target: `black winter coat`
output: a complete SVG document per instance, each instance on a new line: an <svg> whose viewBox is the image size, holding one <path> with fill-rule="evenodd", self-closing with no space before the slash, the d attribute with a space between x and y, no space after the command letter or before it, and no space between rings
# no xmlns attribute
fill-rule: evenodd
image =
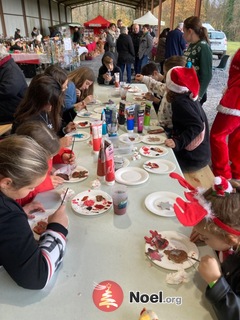
<svg viewBox="0 0 240 320"><path fill-rule="evenodd" d="M120 34L119 38L117 40L118 61L118 65L119 64L133 63L135 59L135 53L133 44L131 36L127 34Z"/></svg>
<svg viewBox="0 0 240 320"><path fill-rule="evenodd" d="M15 112L17 107L21 101L24 96L26 90L28 86L24 75L22 71L12 58L5 63L0 66L0 123L9 123L13 122L13 116Z"/></svg>
<svg viewBox="0 0 240 320"><path fill-rule="evenodd" d="M206 292L206 298L210 301L217 316L218 320L225 320L229 319L234 320L240 319L240 254L234 254L229 256L222 264L222 271L223 275L215 284L211 289L208 285Z"/></svg>

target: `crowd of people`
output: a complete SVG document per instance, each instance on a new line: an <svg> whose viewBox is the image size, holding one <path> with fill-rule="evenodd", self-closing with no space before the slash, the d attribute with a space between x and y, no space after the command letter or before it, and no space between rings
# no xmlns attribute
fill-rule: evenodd
<svg viewBox="0 0 240 320"><path fill-rule="evenodd" d="M220 177L214 183L214 187L202 194L189 185L183 178L179 177L180 183L188 188L187 201L179 200L175 207L176 214L182 224L195 226L191 236L192 241L203 240L214 249L225 253L221 271L215 258L203 257L199 264L199 273L208 284L206 295L212 304L219 319L238 319L240 314L239 279L239 257L240 223L239 219L240 183L240 167L238 158L240 146L240 48L236 53L231 62L227 87L217 108L218 112L210 133L208 120L204 111L204 103L207 99L207 89L212 76L212 55L206 30L198 17L193 16L186 19L173 30L166 27L159 36L155 60L150 62L154 36L150 34L150 26L133 24L130 30L122 24L121 19L109 26L106 38L105 51L96 81L101 85L113 85L115 81L115 74L119 73L121 82L126 67L127 83L131 83L133 67L136 81L145 83L149 91L145 98L152 101L160 124L165 130L167 137L165 145L173 150L183 172L194 172L205 167L212 161L213 174ZM63 183L63 178L51 175L53 163L73 164L75 160L74 154L69 148L73 139L65 134L77 129L73 120L77 113L93 100L95 76L92 69L84 66L68 73L57 65L51 65L41 74L35 76L28 86L22 73L5 47L0 44L0 123L13 123L12 134L0 142L0 238L4 239L7 234L16 232L14 225L22 232L21 240L12 253L7 252L9 244L0 241L0 262L15 281L24 288L39 289L46 285L62 260L66 243L68 221L63 204L48 220L48 226L45 235L37 244L26 221L33 209L43 210L42 205L33 201L37 193L53 189ZM18 240L13 236L11 240L13 245ZM33 30L33 36L38 36L37 30ZM21 30L16 30L16 40Z"/></svg>

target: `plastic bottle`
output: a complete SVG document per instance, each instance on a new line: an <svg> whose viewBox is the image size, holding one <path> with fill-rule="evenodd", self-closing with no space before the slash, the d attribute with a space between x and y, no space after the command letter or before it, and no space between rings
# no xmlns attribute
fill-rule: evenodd
<svg viewBox="0 0 240 320"><path fill-rule="evenodd" d="M101 146L98 157L97 172L97 176L100 181L104 181L105 180L106 170L106 162L104 146L104 141L102 141L101 144Z"/></svg>
<svg viewBox="0 0 240 320"><path fill-rule="evenodd" d="M105 181L107 185L113 185L115 182L115 177L114 158L114 152L113 145L109 140L105 139L104 142L105 153L106 165L106 172Z"/></svg>
<svg viewBox="0 0 240 320"><path fill-rule="evenodd" d="M102 136L105 137L107 133L107 129L106 118L105 111L103 108L101 116L102 124Z"/></svg>
<svg viewBox="0 0 240 320"><path fill-rule="evenodd" d="M138 133L142 133L143 129L144 112L144 110L138 110L137 117L137 129Z"/></svg>
<svg viewBox="0 0 240 320"><path fill-rule="evenodd" d="M150 118L151 106L150 104L146 104L144 112L144 128L147 129L149 128L150 124Z"/></svg>

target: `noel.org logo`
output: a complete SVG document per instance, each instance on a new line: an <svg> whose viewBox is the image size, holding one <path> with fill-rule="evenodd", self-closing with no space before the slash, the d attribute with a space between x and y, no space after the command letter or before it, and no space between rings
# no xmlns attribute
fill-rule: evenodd
<svg viewBox="0 0 240 320"><path fill-rule="evenodd" d="M94 304L95 304L98 309L105 312L110 312L114 311L120 307L123 301L123 297L124 297L122 288L115 282L108 280L100 282L94 285L93 296L92 294Z"/></svg>

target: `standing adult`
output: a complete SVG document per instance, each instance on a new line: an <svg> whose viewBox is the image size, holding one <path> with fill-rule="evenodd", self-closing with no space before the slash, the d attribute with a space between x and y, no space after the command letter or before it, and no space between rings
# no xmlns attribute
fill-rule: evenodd
<svg viewBox="0 0 240 320"><path fill-rule="evenodd" d="M189 62L190 61L195 68L198 78L200 85L199 100L202 105L207 99L207 88L211 80L212 76L212 54L211 49L209 44L208 33L206 28L202 26L201 20L196 16L191 16L184 21L184 28L183 26L184 36L185 40L190 44L184 54Z"/></svg>
<svg viewBox="0 0 240 320"><path fill-rule="evenodd" d="M153 39L151 35L149 33L150 28L149 24L145 24L144 26L143 24L142 31L143 33L140 39L139 50L138 54L141 62L141 68L149 62L149 57L151 54L153 46Z"/></svg>
<svg viewBox="0 0 240 320"><path fill-rule="evenodd" d="M81 35L80 31L78 27L75 27L74 30L73 37L72 41L75 43L80 43Z"/></svg>
<svg viewBox="0 0 240 320"><path fill-rule="evenodd" d="M182 56L184 51L186 48L186 42L183 36L183 24L182 22L178 24L178 27L173 30L169 32L166 38L166 44L165 57L166 59L170 57L175 55L180 56Z"/></svg>
<svg viewBox="0 0 240 320"><path fill-rule="evenodd" d="M20 34L20 29L16 28L16 30L14 36L14 40L19 39L23 38L22 37Z"/></svg>
<svg viewBox="0 0 240 320"><path fill-rule="evenodd" d="M131 84L131 65L134 61L135 53L133 44L132 39L128 33L128 28L126 27L121 27L120 31L120 35L117 41L118 61L117 65L120 67L121 71L121 77L120 81L123 81L123 75L125 67L126 65L127 78L127 82Z"/></svg>
<svg viewBox="0 0 240 320"><path fill-rule="evenodd" d="M116 40L116 25L115 23L111 23L109 26L107 34L106 41L104 48L105 52L108 51L112 52L117 60Z"/></svg>
<svg viewBox="0 0 240 320"><path fill-rule="evenodd" d="M165 60L166 42L166 38L170 30L170 28L165 28L161 33L159 36L159 37L156 54L155 61L156 63L160 63L160 71L163 75L163 65Z"/></svg>
<svg viewBox="0 0 240 320"><path fill-rule="evenodd" d="M138 55L139 49L140 40L142 33L141 31L140 33L140 29L138 24L133 24L132 27L132 31L130 34L130 35L132 39L133 44L135 53L135 57L134 66L135 75L140 73L141 71L141 62Z"/></svg>
<svg viewBox="0 0 240 320"><path fill-rule="evenodd" d="M39 32L37 28L35 27L34 27L31 33L32 38L36 39L39 34Z"/></svg>
<svg viewBox="0 0 240 320"><path fill-rule="evenodd" d="M122 19L118 19L117 21L116 34L116 38L117 40L120 35L122 33L120 32L121 28L123 25Z"/></svg>
<svg viewBox="0 0 240 320"><path fill-rule="evenodd" d="M23 98L26 90L28 86L26 80L22 71L19 67L14 61L4 45L0 45L0 122L1 124L13 122L13 116L19 104Z"/></svg>

